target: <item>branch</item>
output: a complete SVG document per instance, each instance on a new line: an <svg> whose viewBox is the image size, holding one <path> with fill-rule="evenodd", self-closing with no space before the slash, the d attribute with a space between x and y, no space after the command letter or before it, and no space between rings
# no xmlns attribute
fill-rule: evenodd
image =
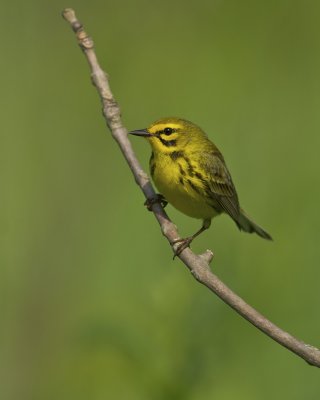
<svg viewBox="0 0 320 400"><path fill-rule="evenodd" d="M244 318L271 338L303 359L311 365L320 367L320 350L299 340L275 325L252 307L230 289L215 275L211 271L209 265L213 257L212 251L207 250L203 255L197 255L187 248L178 256L190 271L196 280L207 287ZM127 131L121 122L120 109L111 91L107 74L101 69L95 53L93 40L87 34L75 14L74 10L69 8L63 11L63 16L71 26L90 66L92 81L98 92L102 103L104 117L113 137L118 144L133 174L135 180L147 199L152 200L157 195L148 177L143 170L133 151L131 144L127 136ZM163 234L168 240L171 246L175 250L174 241L180 238L176 227L171 221L159 203L152 204L152 210L161 228Z"/></svg>

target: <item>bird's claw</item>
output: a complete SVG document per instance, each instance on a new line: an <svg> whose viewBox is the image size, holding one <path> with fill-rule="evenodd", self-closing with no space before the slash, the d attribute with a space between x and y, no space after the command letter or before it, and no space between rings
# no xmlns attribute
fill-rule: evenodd
<svg viewBox="0 0 320 400"><path fill-rule="evenodd" d="M157 203L160 203L163 208L165 208L168 203L165 199L163 195L159 194L156 194L156 196L152 198L148 199L144 202L144 204L148 210L148 211L152 211L152 206Z"/></svg>
<svg viewBox="0 0 320 400"><path fill-rule="evenodd" d="M189 247L193 239L193 237L186 237L188 238L183 238L174 240L172 243L172 245L174 245L180 243L174 250L174 254L173 259L177 256L179 256L182 252L184 250L188 247Z"/></svg>

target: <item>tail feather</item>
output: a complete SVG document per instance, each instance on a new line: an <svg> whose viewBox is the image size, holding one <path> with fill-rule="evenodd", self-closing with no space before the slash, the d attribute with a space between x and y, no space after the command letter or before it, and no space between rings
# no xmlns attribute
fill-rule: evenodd
<svg viewBox="0 0 320 400"><path fill-rule="evenodd" d="M261 237L268 240L273 240L271 236L264 230L250 219L241 208L240 212L241 212L239 217L236 223L238 225L239 229L249 233L255 233Z"/></svg>

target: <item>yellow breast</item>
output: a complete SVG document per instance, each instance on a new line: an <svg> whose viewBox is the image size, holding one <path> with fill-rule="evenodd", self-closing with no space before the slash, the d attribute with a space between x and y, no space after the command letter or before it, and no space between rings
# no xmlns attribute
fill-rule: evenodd
<svg viewBox="0 0 320 400"><path fill-rule="evenodd" d="M190 161L188 157L180 157L178 152L173 152L169 154L159 154L150 160L150 167L152 176L155 184L160 193L165 197L167 201L177 209L187 215L194 218L205 219L213 218L218 213L213 206L209 204L208 199L206 195L204 181L205 177L195 161Z"/></svg>

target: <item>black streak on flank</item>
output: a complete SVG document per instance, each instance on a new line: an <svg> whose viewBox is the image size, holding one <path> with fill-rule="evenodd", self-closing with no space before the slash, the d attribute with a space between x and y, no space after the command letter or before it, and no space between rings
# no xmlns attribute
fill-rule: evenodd
<svg viewBox="0 0 320 400"><path fill-rule="evenodd" d="M188 172L189 176L193 177L195 174L194 169L191 163L189 158L185 157L185 161L187 162L188 170Z"/></svg>
<svg viewBox="0 0 320 400"><path fill-rule="evenodd" d="M149 163L150 165L150 172L152 177L153 177L155 170L156 165L154 161L154 153L152 152Z"/></svg>
<svg viewBox="0 0 320 400"><path fill-rule="evenodd" d="M203 175L199 172L195 172L196 179L197 177L202 184L202 187L206 188L208 185L208 184L205 179Z"/></svg>
<svg viewBox="0 0 320 400"><path fill-rule="evenodd" d="M176 160L179 158L183 158L184 156L184 152L182 151L174 151L171 153L170 154L171 159L175 161Z"/></svg>
<svg viewBox="0 0 320 400"><path fill-rule="evenodd" d="M152 178L154 176L156 164L155 163L151 163L150 166L150 171Z"/></svg>
<svg viewBox="0 0 320 400"><path fill-rule="evenodd" d="M182 167L181 164L178 163L179 171L182 176L185 176L186 174L186 173Z"/></svg>
<svg viewBox="0 0 320 400"><path fill-rule="evenodd" d="M176 140L166 140L160 137L158 137L162 144L167 147L175 147L176 145Z"/></svg>
<svg viewBox="0 0 320 400"><path fill-rule="evenodd" d="M195 192L199 193L199 190L193 183L189 178L188 181L187 179L188 183Z"/></svg>
<svg viewBox="0 0 320 400"><path fill-rule="evenodd" d="M182 186L184 186L184 181L182 177L180 177L179 181Z"/></svg>

